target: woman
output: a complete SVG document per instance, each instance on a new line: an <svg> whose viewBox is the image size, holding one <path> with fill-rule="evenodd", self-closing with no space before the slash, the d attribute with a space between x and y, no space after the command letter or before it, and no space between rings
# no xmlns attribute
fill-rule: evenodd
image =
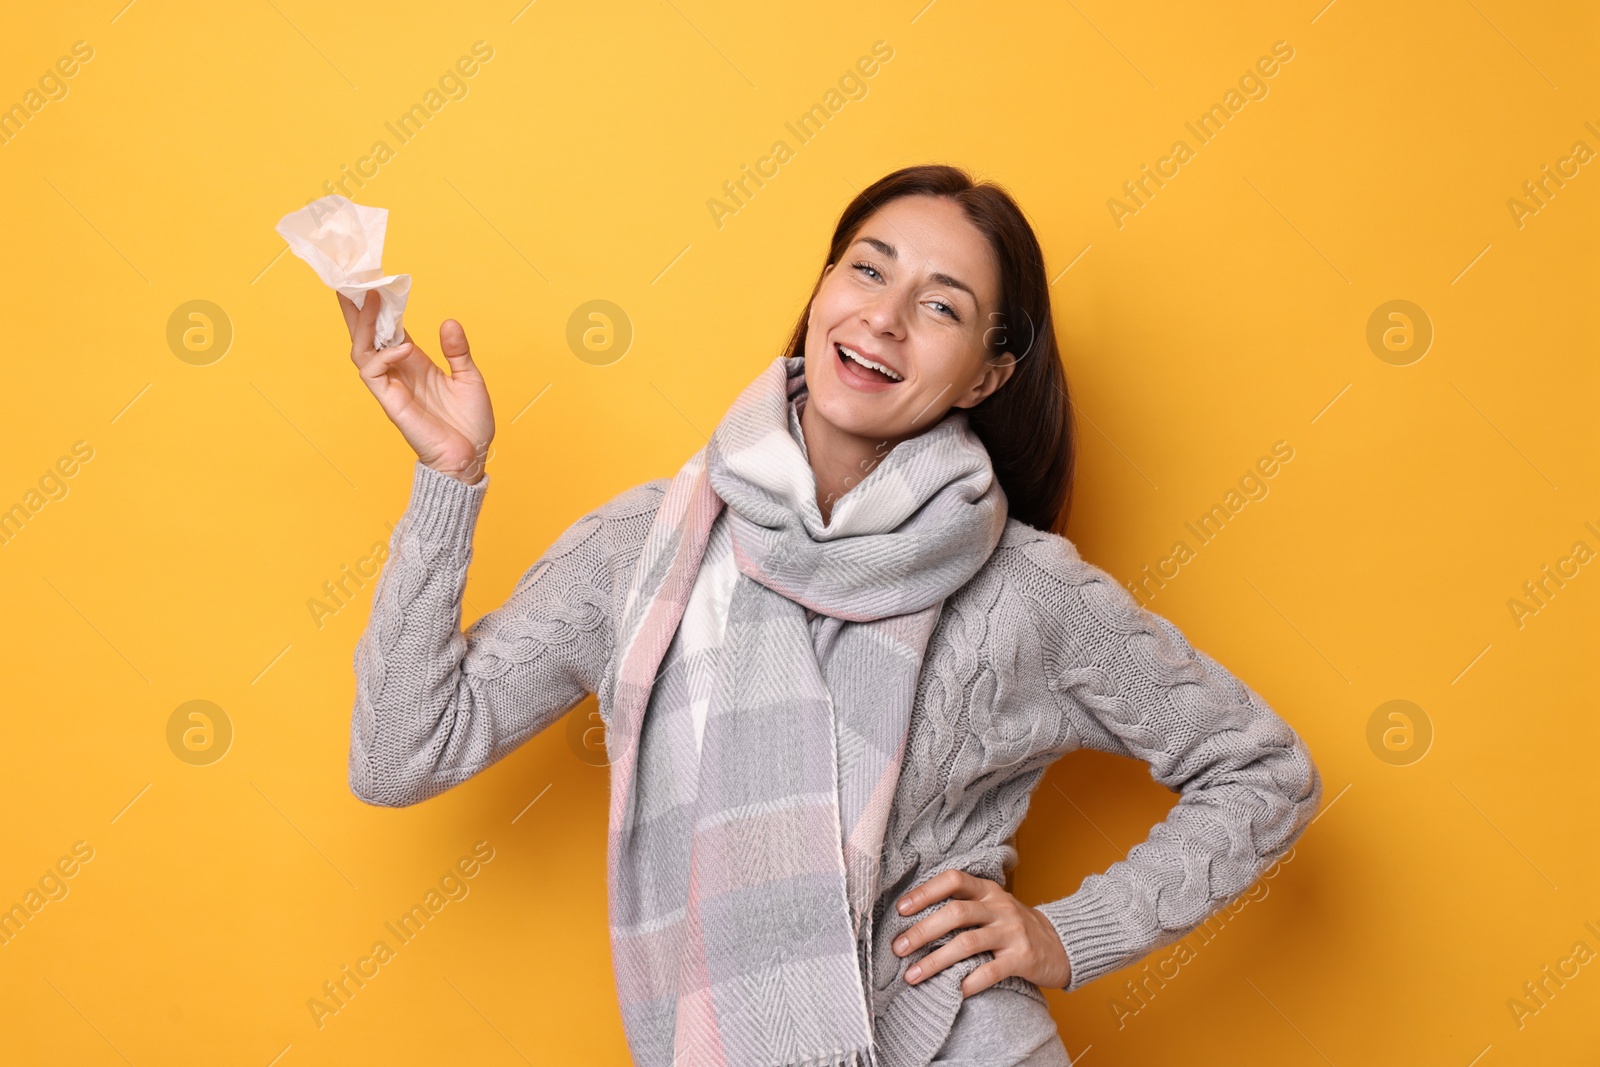
<svg viewBox="0 0 1600 1067"><path fill-rule="evenodd" d="M349 784L361 800L390 807L418 803L481 771L596 692L612 768L608 883L614 967L629 1046L638 1064L1068 1064L1040 987L1072 990L1181 937L1244 890L1299 837L1321 801L1321 779L1301 738L1255 694L1053 531L1064 527L1072 472L1070 405L1056 347L1042 252L1023 214L1002 190L944 165L895 171L859 195L840 216L822 273L787 347L735 401L708 444L674 476L629 489L571 526L526 574L507 603L460 633L458 614L494 426L486 388L457 321L440 326L448 377L410 341L374 352L375 300L359 312L341 295L359 373L418 456L412 490L357 650ZM1079 746L1140 758L1181 799L1142 844L1064 899L1028 907L1002 885L1017 856L1011 842L1045 767Z"/></svg>

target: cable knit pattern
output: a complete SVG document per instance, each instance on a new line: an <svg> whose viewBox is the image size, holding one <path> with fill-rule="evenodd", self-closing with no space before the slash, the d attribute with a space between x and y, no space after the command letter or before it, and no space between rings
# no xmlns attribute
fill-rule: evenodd
<svg viewBox="0 0 1600 1067"><path fill-rule="evenodd" d="M356 692L349 761L350 786L355 795L370 804L395 807L419 803L476 774L561 717L589 693L603 691L614 648L614 620L620 616L633 566L660 501L665 482L649 483L628 490L571 525L525 573L504 605L460 632L460 611L478 515L490 478L470 486L419 463L414 466L411 505L390 535L390 554L376 583L372 615L354 653Z"/></svg>
<svg viewBox="0 0 1600 1067"><path fill-rule="evenodd" d="M907 967L954 936L953 932L901 959L892 953L892 940L931 911L901 917L892 905L906 890L951 867L1003 882L1016 860L1013 837L1045 768L1069 751L1084 747L1143 760L1179 801L1142 843L1066 897L1038 905L1060 934L1072 966L1069 992L1179 939L1236 897L1296 841L1322 802L1322 781L1303 740L1255 692L1190 643L1171 622L1142 608L1112 576L1082 559L1068 539L1009 520L1000 543L979 572L947 600L923 660L901 772L886 832L872 940L874 1034L883 1067L922 1067L938 1052L961 1005L960 980L993 955L980 952L913 986L902 979ZM409 507L394 531L367 628L358 642L349 768L351 790L365 802L393 807L418 803L481 771L557 719L591 691L610 706L616 626L637 557L668 481L662 479L627 490L571 525L527 572L504 605L460 631L460 606L478 513L491 478L469 486L417 463ZM1043 1000L1033 983L1011 976L999 985Z"/></svg>

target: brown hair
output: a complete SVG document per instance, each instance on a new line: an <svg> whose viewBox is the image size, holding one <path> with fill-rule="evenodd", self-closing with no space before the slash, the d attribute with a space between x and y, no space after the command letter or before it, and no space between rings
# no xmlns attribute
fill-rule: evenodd
<svg viewBox="0 0 1600 1067"><path fill-rule="evenodd" d="M985 345L993 356L1007 349L1019 360L1007 383L968 411L969 424L984 445L1008 500L1009 514L1034 528L1064 533L1071 502L1074 461L1074 428L1066 378L1055 337L1049 289L1041 248L1028 221L1005 189L991 182L975 183L963 169L930 163L893 171L856 196L839 216L825 263L838 263L868 218L890 201L908 195L935 195L953 200L990 243L1000 267L1000 307L998 323L985 331ZM820 273L783 354L790 358L804 354L811 301L823 281Z"/></svg>

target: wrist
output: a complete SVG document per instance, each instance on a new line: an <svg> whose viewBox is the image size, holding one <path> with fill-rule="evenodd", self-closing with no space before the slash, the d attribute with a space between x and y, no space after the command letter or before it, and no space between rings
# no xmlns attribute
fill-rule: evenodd
<svg viewBox="0 0 1600 1067"><path fill-rule="evenodd" d="M483 457L477 457L467 463L463 466L453 467L424 462L423 465L440 474L458 481L467 486L473 486L481 483L486 475L486 465Z"/></svg>
<svg viewBox="0 0 1600 1067"><path fill-rule="evenodd" d="M1072 971L1070 955L1053 922L1035 906L1032 910L1040 924L1041 930L1040 936L1047 944L1044 952L1048 958L1047 971L1037 984L1053 988L1066 989L1072 982Z"/></svg>

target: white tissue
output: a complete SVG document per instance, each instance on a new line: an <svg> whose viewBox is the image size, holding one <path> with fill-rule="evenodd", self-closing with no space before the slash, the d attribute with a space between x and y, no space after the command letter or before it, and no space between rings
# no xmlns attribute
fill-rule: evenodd
<svg viewBox="0 0 1600 1067"><path fill-rule="evenodd" d="M401 342L404 337L402 318L411 283L411 275L384 275L380 266L386 232L388 209L359 206L340 194L325 196L283 217L274 228L287 242L292 252L310 265L324 283L352 300L361 309L368 291L376 291L381 298L375 329L375 349L381 349Z"/></svg>

